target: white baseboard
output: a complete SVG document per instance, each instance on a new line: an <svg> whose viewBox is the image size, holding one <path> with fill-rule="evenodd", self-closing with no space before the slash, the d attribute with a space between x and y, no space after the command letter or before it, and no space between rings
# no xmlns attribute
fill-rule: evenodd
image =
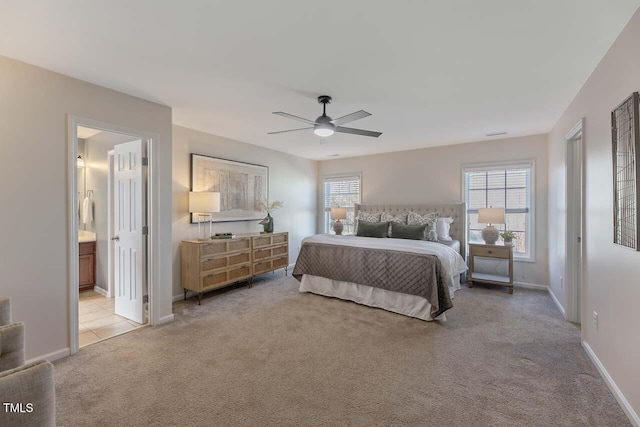
<svg viewBox="0 0 640 427"><path fill-rule="evenodd" d="M520 282L514 281L513 283L515 288L516 287L539 290L547 291L550 288L546 285L543 285L524 282Z"/></svg>
<svg viewBox="0 0 640 427"><path fill-rule="evenodd" d="M102 288L96 285L97 286L94 286L93 290L97 293L106 297L108 297L108 292Z"/></svg>
<svg viewBox="0 0 640 427"><path fill-rule="evenodd" d="M170 314L162 317L161 317L156 325L160 325L171 322L173 321L175 317L173 313Z"/></svg>
<svg viewBox="0 0 640 427"><path fill-rule="evenodd" d="M46 360L50 361L54 361L66 357L70 355L70 348L64 348L44 355L42 355L28 360L24 363L26 364Z"/></svg>
<svg viewBox="0 0 640 427"><path fill-rule="evenodd" d="M549 286L548 290L549 294L564 318L566 319L567 318L565 309L564 308L560 303L559 301Z"/></svg>
<svg viewBox="0 0 640 427"><path fill-rule="evenodd" d="M620 390L594 352L586 341L582 341L582 345L590 359L596 367L608 387L627 416L634 427L640 427L640 418Z"/></svg>

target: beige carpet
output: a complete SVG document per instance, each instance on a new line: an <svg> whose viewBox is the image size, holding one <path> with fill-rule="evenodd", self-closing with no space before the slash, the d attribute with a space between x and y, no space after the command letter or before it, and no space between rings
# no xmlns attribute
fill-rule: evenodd
<svg viewBox="0 0 640 427"><path fill-rule="evenodd" d="M560 426L627 426L629 422L580 346L578 328L564 321L545 292L517 289L511 297L504 289L466 288L457 293L446 323L425 322L331 298L298 293L296 280L279 273L260 277L252 289L242 287L206 295L200 307L192 300L174 304L175 321L163 326L135 331L82 349L78 355L56 362L56 382L58 426Z"/></svg>

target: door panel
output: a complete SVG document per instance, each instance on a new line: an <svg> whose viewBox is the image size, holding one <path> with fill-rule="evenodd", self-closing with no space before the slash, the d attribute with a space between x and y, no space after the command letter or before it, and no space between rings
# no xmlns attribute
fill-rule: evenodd
<svg viewBox="0 0 640 427"><path fill-rule="evenodd" d="M143 296L146 289L145 241L146 237L143 233L145 188L144 183L145 171L142 163L143 151L142 141L138 140L114 146L115 169L114 174L114 228L115 252L114 266L115 286L115 313L139 323L144 323L144 309Z"/></svg>

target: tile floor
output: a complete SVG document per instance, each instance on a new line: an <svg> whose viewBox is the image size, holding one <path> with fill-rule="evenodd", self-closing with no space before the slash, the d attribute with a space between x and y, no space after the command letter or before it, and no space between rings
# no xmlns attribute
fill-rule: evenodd
<svg viewBox="0 0 640 427"><path fill-rule="evenodd" d="M79 346L81 347L142 327L143 325L117 315L114 312L115 302L114 297L110 299L91 290L80 292L79 309Z"/></svg>

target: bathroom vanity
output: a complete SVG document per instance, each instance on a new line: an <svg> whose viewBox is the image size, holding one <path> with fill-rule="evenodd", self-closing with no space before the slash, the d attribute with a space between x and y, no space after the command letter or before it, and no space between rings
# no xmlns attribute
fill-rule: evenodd
<svg viewBox="0 0 640 427"><path fill-rule="evenodd" d="M95 233L80 231L79 235L79 291L94 289L93 288L96 283L96 237Z"/></svg>

